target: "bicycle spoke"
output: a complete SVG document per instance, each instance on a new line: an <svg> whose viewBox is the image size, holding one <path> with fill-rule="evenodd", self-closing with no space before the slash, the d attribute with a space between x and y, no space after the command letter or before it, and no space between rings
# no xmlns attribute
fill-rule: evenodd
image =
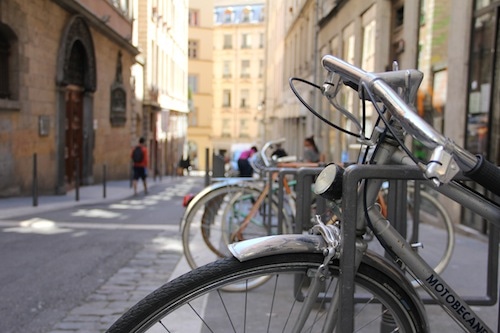
<svg viewBox="0 0 500 333"><path fill-rule="evenodd" d="M234 324L229 313L225 303L222 297L221 292L220 290L217 290L217 293L218 295L225 312L226 316L228 319L233 330L233 332L236 332L236 329Z"/></svg>
<svg viewBox="0 0 500 333"><path fill-rule="evenodd" d="M273 293L270 310L269 313L269 318L267 328L267 332L269 332L274 306L275 299L276 295L277 287L277 283L279 278L279 274L277 274L275 279L274 280L274 284Z"/></svg>

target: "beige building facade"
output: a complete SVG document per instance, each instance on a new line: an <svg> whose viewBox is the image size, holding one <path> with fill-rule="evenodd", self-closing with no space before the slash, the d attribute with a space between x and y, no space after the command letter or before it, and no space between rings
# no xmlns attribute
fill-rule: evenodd
<svg viewBox="0 0 500 333"><path fill-rule="evenodd" d="M210 157L207 161L207 149L209 153L209 157L213 149L211 140L212 136L213 96L213 65L214 39L213 35L214 23L213 15L214 5L213 1L199 0L191 0L189 4L189 46L188 83L192 101L188 121L188 139L187 148L184 154L184 158L188 157L193 169L205 171L208 162L210 164Z"/></svg>
<svg viewBox="0 0 500 333"><path fill-rule="evenodd" d="M214 151L218 154L230 156L235 145L247 144L249 146L254 144L258 146L262 144L261 124L265 121L263 110L265 101L264 96L265 27L265 3L230 2L230 3L219 2L214 8L214 19L213 84L212 142Z"/></svg>
<svg viewBox="0 0 500 333"><path fill-rule="evenodd" d="M132 14L127 1L114 5L109 1L71 0L37 0L31 1L5 0L0 2L0 150L0 196L26 195L30 193L36 184L39 193L64 193L78 183L83 185L102 180L104 165L107 165L108 179L126 179L129 175L130 146L132 105L135 97L130 84L130 69L139 51L130 41L132 33Z"/></svg>

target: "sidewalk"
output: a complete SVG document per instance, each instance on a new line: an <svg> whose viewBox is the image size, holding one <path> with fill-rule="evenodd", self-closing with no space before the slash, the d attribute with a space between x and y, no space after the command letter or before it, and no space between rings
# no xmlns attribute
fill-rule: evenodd
<svg viewBox="0 0 500 333"><path fill-rule="evenodd" d="M182 255L182 243L177 228L165 228L167 229L145 245L131 261L106 281L81 304L69 310L67 316L53 327L50 333L79 333L102 332L129 307L170 278L174 278L190 269ZM80 187L79 201L75 200L76 194L74 190L59 196L42 196L38 198L38 206L33 207L33 197L21 197L0 199L0 220L31 214L35 214L60 209L100 203L108 203L134 197L129 179L119 181L109 181L106 185L106 198L103 197L103 184ZM485 293L487 245L484 237L473 237L469 234L456 232L457 238L453 258L443 275L461 295L482 297ZM456 329L455 324L446 317L441 309L434 305L426 305L431 326L436 331L450 332L452 328ZM152 189L161 185L168 185L168 191L178 194L185 185L203 184L202 176L192 183L186 178L170 176L156 181L149 180L148 187ZM490 307L477 306L472 307L493 327L497 327L498 315L498 304ZM440 234L432 227L425 232L427 250L440 241L432 239ZM140 185L139 191L143 191ZM144 195L140 192L139 197Z"/></svg>
<svg viewBox="0 0 500 333"><path fill-rule="evenodd" d="M75 189L69 191L64 195L44 195L38 197L37 206L34 206L34 199L32 196L24 197L0 198L0 220L5 219L14 218L20 216L41 213L61 209L101 203L111 202L134 196L130 180L125 180L107 181L105 190L103 184L98 184L79 187L78 200L76 200L77 196ZM148 189L150 190L161 184L169 183L179 177L173 176L166 176L156 180L148 179ZM138 189L139 195L142 195L143 188L142 184L138 184Z"/></svg>

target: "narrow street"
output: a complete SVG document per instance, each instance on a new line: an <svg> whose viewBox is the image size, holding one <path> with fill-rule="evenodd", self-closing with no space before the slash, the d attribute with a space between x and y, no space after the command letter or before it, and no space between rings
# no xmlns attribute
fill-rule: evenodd
<svg viewBox="0 0 500 333"><path fill-rule="evenodd" d="M181 257L182 249L179 239L178 225L183 212L182 201L183 196L201 187L203 179L186 177L154 187L146 197L142 194L112 203L83 206L4 220L0 220L0 261L2 265L0 272L0 312L2 316L0 323L0 332L58 332L63 331L96 332L96 322L105 327L129 306L166 281L171 269ZM113 287L101 287L115 274L123 279ZM131 284L135 277L137 282L144 281L138 290ZM71 310L76 311L79 318L74 322L71 317ZM91 294L96 292L101 296L91 300L87 299ZM138 271L130 271L130 265L136 265ZM106 302L114 304L114 308L106 308ZM127 264L128 270L120 271Z"/></svg>

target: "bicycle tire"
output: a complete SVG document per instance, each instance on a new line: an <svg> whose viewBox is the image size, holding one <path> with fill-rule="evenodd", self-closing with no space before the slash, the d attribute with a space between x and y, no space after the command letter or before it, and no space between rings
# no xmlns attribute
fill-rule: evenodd
<svg viewBox="0 0 500 333"><path fill-rule="evenodd" d="M420 205L419 214L420 218L418 226L419 235L412 235L412 223L408 224L407 240L410 242L419 242L424 238L420 236L421 227L427 228L431 225L438 227L444 234L445 242L441 242L441 238L437 241L433 241L425 242L432 245L428 252L425 247L419 251L420 255L431 265L439 275L443 272L451 260L455 244L455 232L453 223L445 207L430 193L423 189L420 189ZM413 207L415 187L410 185L407 189L407 222L412 220L414 205ZM415 288L420 285L417 281L411 281ZM387 197L387 190L384 190L385 197ZM427 235L432 234L428 232Z"/></svg>
<svg viewBox="0 0 500 333"><path fill-rule="evenodd" d="M444 271L451 259L453 253L455 242L455 234L454 225L445 207L431 194L425 191L420 191L421 199L420 210L421 214L428 214L434 216L432 223L436 224L446 232L446 243L444 252L434 269L439 274ZM425 220L429 216L423 217L421 215L421 223L426 223L430 221ZM413 194L413 189L410 189L409 194ZM418 235L416 240L421 239ZM409 205L410 213L412 208Z"/></svg>
<svg viewBox="0 0 500 333"><path fill-rule="evenodd" d="M305 254L281 254L240 262L235 257L228 257L191 271L164 285L143 299L122 316L108 329L107 333L128 332L148 332L148 328L157 329L161 328L168 332L198 332L202 331L219 332L272 332L276 331L287 332L293 327L292 322L302 303L293 294L294 287L293 282L298 276L302 279L320 266L325 258L322 254L303 253ZM357 304L355 308L359 313L354 314L356 332L373 332L375 328L380 329L381 322L389 312L397 325L396 332L427 332L428 328L423 306L418 300L413 287L403 288L399 275L391 273L381 262L364 257L355 278L356 286L356 295L368 300L365 304ZM258 276L259 275L273 275L272 279L262 286L249 292L232 293L219 290L225 285ZM326 317L323 312L328 306L329 281L325 281L323 293L327 296L313 308L306 326L309 331L318 331L317 326ZM334 281L338 274L338 262L334 262L329 267ZM307 289L306 285L298 285L302 293Z"/></svg>
<svg viewBox="0 0 500 333"><path fill-rule="evenodd" d="M231 255L227 247L229 238L223 236L226 230L224 224L228 221L224 221L224 210L234 196L243 193L248 193L254 196L258 196L261 192L261 189L255 187L255 185L248 183L238 183L220 187L207 193L193 206L188 214L186 214L185 221L182 231L182 243L184 255L188 264L192 269L206 264L216 259ZM291 232L292 228L290 220L285 213L285 220L283 227L283 233ZM274 201L272 208L274 216L277 216L278 209L277 205ZM270 233L260 233L251 235L252 238L265 235ZM275 228L270 234L277 234L277 229Z"/></svg>

